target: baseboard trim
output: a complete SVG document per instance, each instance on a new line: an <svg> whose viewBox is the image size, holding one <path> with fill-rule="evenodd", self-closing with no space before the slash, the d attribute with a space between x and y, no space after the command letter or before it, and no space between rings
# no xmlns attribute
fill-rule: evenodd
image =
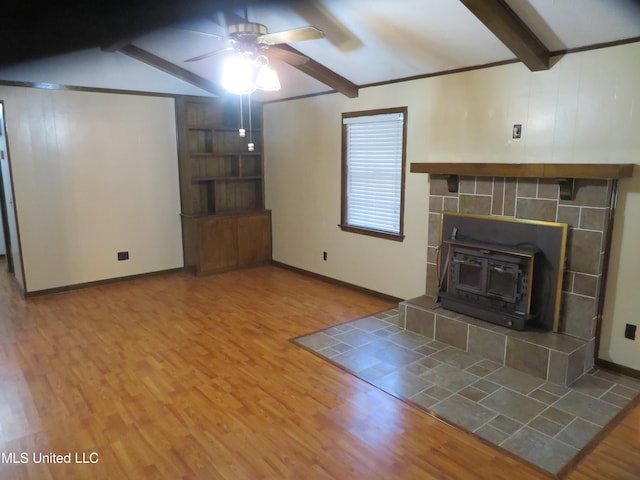
<svg viewBox="0 0 640 480"><path fill-rule="evenodd" d="M640 379L640 371L632 368L616 364L616 363L601 359L595 358L595 365L627 376Z"/></svg>
<svg viewBox="0 0 640 480"><path fill-rule="evenodd" d="M271 265L301 274L302 275L329 283L335 285L347 288L351 290L371 296L376 298L394 303L398 303L404 300L400 298L389 295L369 289L330 277L306 270L273 260L272 259Z"/></svg>
<svg viewBox="0 0 640 480"><path fill-rule="evenodd" d="M30 298L56 294L64 293L76 290L88 288L122 282L161 275L174 273L178 272L187 271L186 267L180 267L178 268L133 275L89 282L47 289L24 293L24 298Z"/></svg>

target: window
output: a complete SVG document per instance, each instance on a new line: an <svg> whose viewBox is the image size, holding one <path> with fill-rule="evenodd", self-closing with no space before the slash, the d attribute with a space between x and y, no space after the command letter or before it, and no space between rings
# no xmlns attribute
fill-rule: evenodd
<svg viewBox="0 0 640 480"><path fill-rule="evenodd" d="M342 207L340 228L345 231L370 235L401 241L403 240L403 217L407 107L371 111L343 113L342 118Z"/></svg>

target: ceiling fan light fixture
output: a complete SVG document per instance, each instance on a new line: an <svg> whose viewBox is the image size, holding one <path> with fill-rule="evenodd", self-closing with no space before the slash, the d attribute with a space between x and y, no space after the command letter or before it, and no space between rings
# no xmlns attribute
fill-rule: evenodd
<svg viewBox="0 0 640 480"><path fill-rule="evenodd" d="M255 73L254 62L249 58L239 56L235 56L228 59L224 65L222 77L222 84L229 92L242 95L254 93L256 86L254 79Z"/></svg>
<svg viewBox="0 0 640 480"><path fill-rule="evenodd" d="M274 69L270 68L268 64L265 64L259 69L255 84L256 89L267 91L277 91L281 89L281 85L276 71Z"/></svg>
<svg viewBox="0 0 640 480"><path fill-rule="evenodd" d="M243 95L252 93L257 89L265 91L277 91L282 88L276 71L269 67L269 54L287 64L297 67L308 62L309 58L290 48L286 48L289 43L320 39L325 37L324 32L313 26L307 26L271 33L264 24L248 21L248 5L244 6L244 19L239 19L237 14L231 15L232 21L228 22L223 13L219 13L219 24L225 26L226 32L225 40L227 44L226 48L189 58L184 62L191 62L207 59L228 51L236 52L236 56L228 60L223 67L222 80L223 87L231 93ZM220 40L224 37L214 36Z"/></svg>

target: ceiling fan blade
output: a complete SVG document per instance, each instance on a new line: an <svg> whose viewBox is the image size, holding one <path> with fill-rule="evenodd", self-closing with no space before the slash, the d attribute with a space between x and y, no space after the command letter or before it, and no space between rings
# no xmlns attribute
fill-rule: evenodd
<svg viewBox="0 0 640 480"><path fill-rule="evenodd" d="M324 32L312 26L303 27L279 32L269 33L258 37L258 42L264 44L273 45L283 43L292 43L302 41L319 39L324 38Z"/></svg>
<svg viewBox="0 0 640 480"><path fill-rule="evenodd" d="M272 57L282 61L290 65L295 66L302 65L309 61L309 58L303 55L278 48L277 46L271 46L266 52L267 57Z"/></svg>
<svg viewBox="0 0 640 480"><path fill-rule="evenodd" d="M194 57L184 60L184 62L193 62L201 60L222 54L229 51L233 51L233 47L227 47L227 48L210 52Z"/></svg>

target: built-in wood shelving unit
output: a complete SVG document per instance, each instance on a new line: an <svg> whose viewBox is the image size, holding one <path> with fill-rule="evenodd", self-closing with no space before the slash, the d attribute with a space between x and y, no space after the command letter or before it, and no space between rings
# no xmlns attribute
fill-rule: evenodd
<svg viewBox="0 0 640 480"><path fill-rule="evenodd" d="M243 101L242 108L247 117L251 107L252 128L245 128L240 110L240 99L236 96L227 98L176 97L177 122L179 137L179 165L185 266L191 268L199 275L220 272L237 268L266 264L271 261L271 213L264 209L264 189L262 143L262 108L258 102L249 105L248 99ZM246 136L240 137L239 128L245 129ZM254 149L249 149L249 143L254 143Z"/></svg>

